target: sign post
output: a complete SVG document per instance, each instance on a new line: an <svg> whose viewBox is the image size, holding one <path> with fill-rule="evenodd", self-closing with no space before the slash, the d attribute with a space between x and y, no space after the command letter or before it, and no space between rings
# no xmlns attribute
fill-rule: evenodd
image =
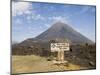
<svg viewBox="0 0 100 75"><path fill-rule="evenodd" d="M69 43L51 43L51 52L58 52L57 58L58 62L63 63L64 63L64 51L69 51L70 47L69 48Z"/></svg>

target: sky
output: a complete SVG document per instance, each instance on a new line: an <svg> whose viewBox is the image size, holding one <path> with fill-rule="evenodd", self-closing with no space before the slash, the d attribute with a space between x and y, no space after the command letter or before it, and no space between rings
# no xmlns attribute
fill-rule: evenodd
<svg viewBox="0 0 100 75"><path fill-rule="evenodd" d="M49 3L33 2L17 2L13 1L12 4L12 41L15 42L20 42L24 40L29 38L33 38L37 36L48 29L49 28L54 24L52 23L58 22L56 21L61 21L69 25L76 30L91 40L95 42L95 29L96 23L95 18L96 10L95 6L83 5L77 5L65 4Z"/></svg>

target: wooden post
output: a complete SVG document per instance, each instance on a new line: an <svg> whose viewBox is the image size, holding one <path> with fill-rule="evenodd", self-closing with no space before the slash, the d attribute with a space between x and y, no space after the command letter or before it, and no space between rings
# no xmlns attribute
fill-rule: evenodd
<svg viewBox="0 0 100 75"><path fill-rule="evenodd" d="M58 56L57 60L60 61L60 56L61 58L60 53L62 52L58 51Z"/></svg>
<svg viewBox="0 0 100 75"><path fill-rule="evenodd" d="M61 56L60 56L62 63L64 60L64 52L65 51L61 50Z"/></svg>
<svg viewBox="0 0 100 75"><path fill-rule="evenodd" d="M63 62L64 60L64 51L62 50L60 51L58 51L58 56L57 57L58 61L59 61Z"/></svg>

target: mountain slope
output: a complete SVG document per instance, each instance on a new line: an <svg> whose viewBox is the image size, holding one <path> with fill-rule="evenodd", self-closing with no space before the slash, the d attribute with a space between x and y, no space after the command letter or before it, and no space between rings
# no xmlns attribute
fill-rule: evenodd
<svg viewBox="0 0 100 75"><path fill-rule="evenodd" d="M73 43L78 43L76 44L85 43L89 43L89 44L93 43L93 42L78 32L68 25L64 23L59 21L60 22L57 22L54 24L47 30L33 39L41 41L46 41L58 39L67 39L71 41Z"/></svg>

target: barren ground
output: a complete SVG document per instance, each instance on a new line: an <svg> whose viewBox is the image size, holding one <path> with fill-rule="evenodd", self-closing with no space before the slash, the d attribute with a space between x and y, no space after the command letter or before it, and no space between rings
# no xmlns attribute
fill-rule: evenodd
<svg viewBox="0 0 100 75"><path fill-rule="evenodd" d="M23 73L28 73L32 72L30 73L34 72L32 73L37 72L44 72L59 71L76 70L84 69L85 68L78 65L73 64L69 62L68 65L56 65L51 61L47 61L47 58L43 57L41 57L33 55L19 56L14 56L16 55L12 56L12 74Z"/></svg>

